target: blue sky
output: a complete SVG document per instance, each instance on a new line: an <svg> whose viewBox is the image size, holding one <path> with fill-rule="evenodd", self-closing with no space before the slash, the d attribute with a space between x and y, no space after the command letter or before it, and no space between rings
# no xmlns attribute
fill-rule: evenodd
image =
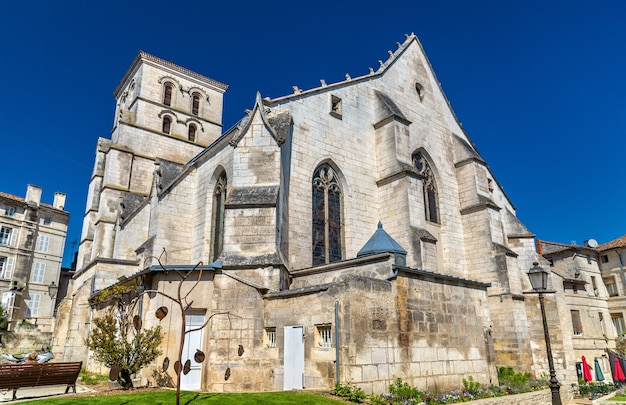
<svg viewBox="0 0 626 405"><path fill-rule="evenodd" d="M256 92L272 98L292 93L292 85L305 89L319 86L320 78L330 83L368 73L408 33L415 32L421 41L455 113L517 209L518 217L541 239L566 243L594 238L602 243L626 234L626 222L623 208L626 197L626 137L622 121L626 107L625 1L392 1L347 2L322 0L313 2L259 1L10 1L0 1L1 86L0 135L4 175L0 177L0 190L24 197L27 183L43 187L43 202L51 203L55 190L67 193L66 209L71 215L64 265L69 265L74 242L78 245L97 138L110 136L115 105L112 93L140 49L230 85L224 99L224 128L231 127L254 102Z"/></svg>

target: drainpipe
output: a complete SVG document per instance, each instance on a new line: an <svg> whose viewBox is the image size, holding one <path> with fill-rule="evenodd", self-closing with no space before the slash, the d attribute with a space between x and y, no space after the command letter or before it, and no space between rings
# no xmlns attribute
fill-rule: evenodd
<svg viewBox="0 0 626 405"><path fill-rule="evenodd" d="M624 265L621 253L621 250L616 250L620 264L621 274L622 272L623 280L624 284L623 285L626 290L626 274L624 271Z"/></svg>
<svg viewBox="0 0 626 405"><path fill-rule="evenodd" d="M340 384L340 349L339 314L339 300L335 300L335 342L336 362L335 360L336 366L336 380L337 384Z"/></svg>

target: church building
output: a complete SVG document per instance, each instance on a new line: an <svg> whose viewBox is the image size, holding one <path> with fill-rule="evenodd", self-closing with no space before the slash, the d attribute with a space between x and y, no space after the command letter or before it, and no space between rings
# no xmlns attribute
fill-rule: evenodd
<svg viewBox="0 0 626 405"><path fill-rule="evenodd" d="M177 359L182 318L190 330L208 322L207 327L188 333L182 361L191 365L182 379L181 388L221 392L296 389L327 389L337 382L354 384L369 392L384 392L397 377L423 390L460 388L464 377L486 384L497 384L497 367L510 366L519 372L548 373L541 317L537 296L523 293L531 290L527 274L535 261L547 267L548 261L536 253L534 235L517 219L515 207L457 119L415 34L408 35L377 69L365 75L307 90L295 88L292 94L272 99L259 94L234 128L222 131L222 99L228 85L140 51L115 91L116 107L111 139L99 138L88 194L76 272L66 299L59 305L54 346L60 361L82 360L91 368L97 367L83 341L90 333L91 320L103 312L92 298L112 286L132 282L144 290L138 310L144 327L163 326L163 354L142 376L153 382L176 380L174 367L164 368L164 359ZM576 382L573 356L563 343L571 332L556 325L551 332L557 376L561 382ZM181 289L189 294L184 314L164 296L174 294L181 274L189 274ZM546 310L556 314L554 298L546 295ZM207 356L201 363L195 360L197 349ZM161 306L170 309L167 317L158 316Z"/></svg>

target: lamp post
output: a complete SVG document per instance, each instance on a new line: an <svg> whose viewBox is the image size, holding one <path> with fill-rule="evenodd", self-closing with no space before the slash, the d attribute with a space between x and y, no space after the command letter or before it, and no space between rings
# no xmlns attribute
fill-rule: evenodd
<svg viewBox="0 0 626 405"><path fill-rule="evenodd" d="M556 291L547 290L549 272L540 267L537 262L534 262L532 267L527 274L528 274L534 292L538 293L542 317L545 341L549 366L550 377L549 384L552 396L552 405L562 405L560 394L560 386L556 376L551 348L550 339L546 315L544 303L544 293L552 293Z"/></svg>
<svg viewBox="0 0 626 405"><path fill-rule="evenodd" d="M56 297L58 289L58 285L57 287L54 281L48 286L48 290L50 298L53 299Z"/></svg>

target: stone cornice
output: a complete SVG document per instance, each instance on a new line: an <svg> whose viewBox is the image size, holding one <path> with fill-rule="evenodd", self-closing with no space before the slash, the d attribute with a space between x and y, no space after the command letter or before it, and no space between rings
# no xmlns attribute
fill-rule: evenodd
<svg viewBox="0 0 626 405"><path fill-rule="evenodd" d="M318 266L300 269L291 271L291 277L294 278L323 273L330 272L342 269L354 267L360 265L387 261L394 255L390 253L382 253L378 254L360 257L361 258L350 259Z"/></svg>

